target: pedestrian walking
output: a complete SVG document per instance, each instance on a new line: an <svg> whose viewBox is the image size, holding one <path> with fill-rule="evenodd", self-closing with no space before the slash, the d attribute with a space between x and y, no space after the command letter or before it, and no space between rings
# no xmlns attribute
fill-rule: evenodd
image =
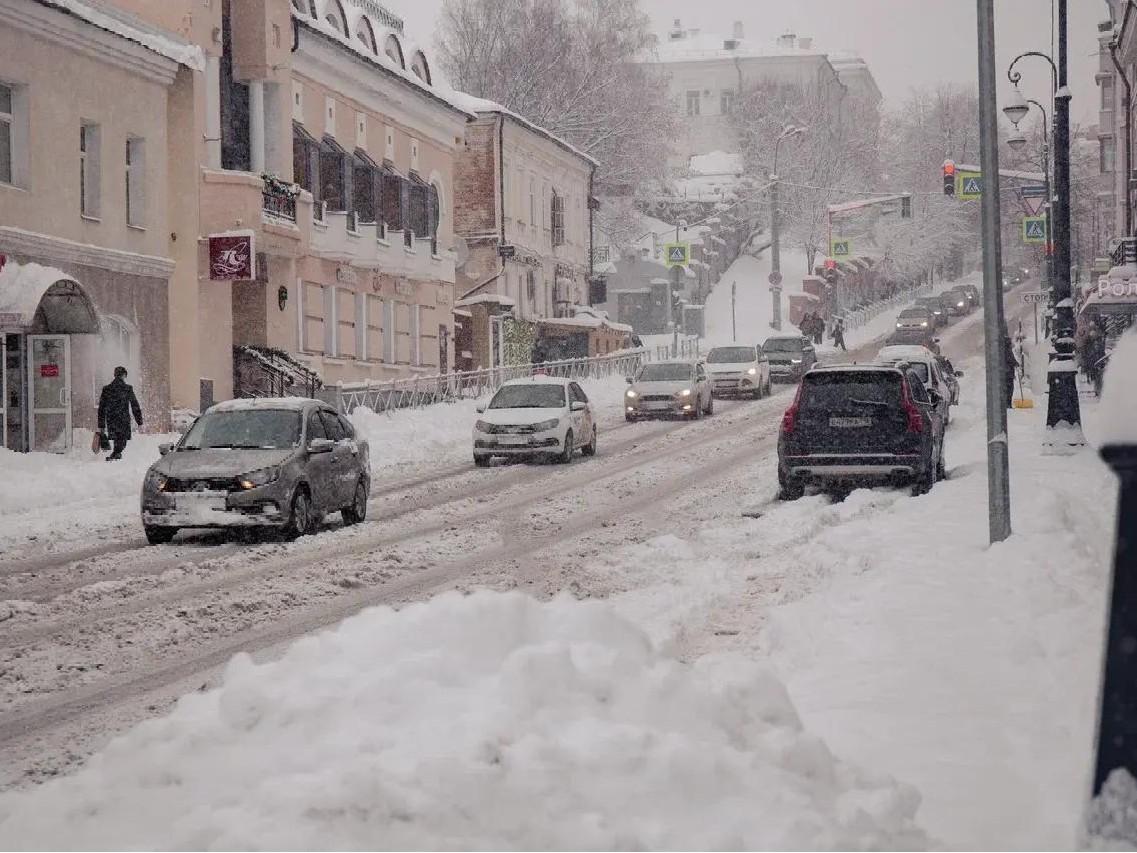
<svg viewBox="0 0 1137 853"><path fill-rule="evenodd" d="M814 318L813 335L815 345L821 345L823 342L823 338L826 326L826 321L820 314L816 314Z"/></svg>
<svg viewBox="0 0 1137 853"><path fill-rule="evenodd" d="M1012 408L1016 372L1018 365L1014 350L1014 346L1006 326L1003 326L1003 351L1005 367L1005 402L1007 409Z"/></svg>
<svg viewBox="0 0 1137 853"><path fill-rule="evenodd" d="M813 313L808 311L803 314L800 323L799 328L803 337L812 338L813 334Z"/></svg>
<svg viewBox="0 0 1137 853"><path fill-rule="evenodd" d="M833 339L835 347L840 347L842 351L847 351L847 349L844 338L844 332L845 330L843 318L837 318L833 328Z"/></svg>
<svg viewBox="0 0 1137 853"><path fill-rule="evenodd" d="M140 428L143 422L141 409L132 387L125 382L128 372L125 367L119 366L114 369L114 380L103 388L100 396L98 408L98 427L112 443L112 451L105 461L119 460L126 445L132 436L131 415Z"/></svg>

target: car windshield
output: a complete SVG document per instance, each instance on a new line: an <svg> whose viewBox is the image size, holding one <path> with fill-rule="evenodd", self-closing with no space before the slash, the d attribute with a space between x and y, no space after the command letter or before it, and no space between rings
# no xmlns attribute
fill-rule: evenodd
<svg viewBox="0 0 1137 853"><path fill-rule="evenodd" d="M900 313L900 318L921 319L926 318L926 310L922 308L917 309L909 309L905 310Z"/></svg>
<svg viewBox="0 0 1137 853"><path fill-rule="evenodd" d="M767 340L763 347L766 352L800 352L803 348L803 340L800 338L773 338Z"/></svg>
<svg viewBox="0 0 1137 853"><path fill-rule="evenodd" d="M692 368L686 364L657 363L645 365L641 370L638 376L638 381L648 382L659 381L689 381L692 377Z"/></svg>
<svg viewBox="0 0 1137 853"><path fill-rule="evenodd" d="M753 362L756 358L756 354L754 348L748 347L719 347L711 350L707 357L707 363L746 363Z"/></svg>
<svg viewBox="0 0 1137 853"><path fill-rule="evenodd" d="M195 422L178 446L178 450L195 450L211 448L263 448L270 449L294 447L299 443L301 426L300 411L277 409L250 409L206 413Z"/></svg>
<svg viewBox="0 0 1137 853"><path fill-rule="evenodd" d="M489 405L489 409L542 408L562 408L565 404L565 393L564 386L557 384L533 384L504 385L494 396Z"/></svg>
<svg viewBox="0 0 1137 853"><path fill-rule="evenodd" d="M929 381L929 370L926 363L913 361L908 363L909 368L920 378L921 382L927 384ZM897 361L902 361L902 359L898 359Z"/></svg>
<svg viewBox="0 0 1137 853"><path fill-rule="evenodd" d="M930 310L937 311L941 310L942 304L938 298L929 298L919 300L919 307L926 308Z"/></svg>
<svg viewBox="0 0 1137 853"><path fill-rule="evenodd" d="M841 410L846 403L853 402L876 404L899 405L901 395L899 374L885 371L867 372L823 372L808 372L803 381L801 407L806 409Z"/></svg>

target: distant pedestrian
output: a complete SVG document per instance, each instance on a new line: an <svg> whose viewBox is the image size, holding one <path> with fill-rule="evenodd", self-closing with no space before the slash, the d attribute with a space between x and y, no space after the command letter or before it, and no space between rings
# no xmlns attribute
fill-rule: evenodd
<svg viewBox="0 0 1137 853"><path fill-rule="evenodd" d="M835 323L833 329L833 339L835 347L840 347L840 350L847 351L847 349L844 338L844 332L845 330L843 318L838 318Z"/></svg>
<svg viewBox="0 0 1137 853"><path fill-rule="evenodd" d="M799 327L803 337L812 338L813 334L813 313L806 311L801 319Z"/></svg>
<svg viewBox="0 0 1137 853"><path fill-rule="evenodd" d="M815 345L821 345L823 342L823 338L826 326L826 321L819 313L814 316L813 330L814 334L813 335Z"/></svg>
<svg viewBox="0 0 1137 853"><path fill-rule="evenodd" d="M132 387L125 382L128 373L125 367L119 366L114 369L114 380L102 388L98 408L98 427L113 444L111 455L107 457L107 461L119 460L126 445L132 436L131 423L131 414L138 427L142 426L142 415L140 406Z"/></svg>
<svg viewBox="0 0 1137 853"><path fill-rule="evenodd" d="M1015 355L1013 343L1005 325L1003 331L1003 352L1005 367L1005 404L1008 409L1013 406L1014 386L1018 362Z"/></svg>

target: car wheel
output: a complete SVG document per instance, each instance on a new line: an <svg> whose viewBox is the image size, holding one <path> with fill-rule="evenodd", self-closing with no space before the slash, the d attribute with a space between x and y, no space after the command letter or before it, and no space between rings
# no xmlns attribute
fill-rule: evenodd
<svg viewBox="0 0 1137 853"><path fill-rule="evenodd" d="M695 420L699 420L703 417L705 410L705 406L700 402L699 398L696 398L694 409L691 415Z"/></svg>
<svg viewBox="0 0 1137 853"><path fill-rule="evenodd" d="M926 494L931 491L936 481L936 465L929 464L924 471L917 475L917 479L912 486L911 492L913 496L917 496Z"/></svg>
<svg viewBox="0 0 1137 853"><path fill-rule="evenodd" d="M936 466L935 476L937 481L942 481L947 479L946 463L942 449Z"/></svg>
<svg viewBox="0 0 1137 853"><path fill-rule="evenodd" d="M473 458L474 464L478 467L489 467L491 460L491 456L486 454L480 454L474 453Z"/></svg>
<svg viewBox="0 0 1137 853"><path fill-rule="evenodd" d="M144 530L147 541L150 545L157 545L169 543L178 531L177 527L144 525Z"/></svg>
<svg viewBox="0 0 1137 853"><path fill-rule="evenodd" d="M561 464L569 464L572 460L574 448L574 438L571 428L566 434L564 441L564 446L562 451L557 457L557 461Z"/></svg>
<svg viewBox="0 0 1137 853"><path fill-rule="evenodd" d="M351 505L342 509L341 514L344 524L348 526L360 523L365 519L366 515L368 496L368 489L364 480L360 479L357 484Z"/></svg>
<svg viewBox="0 0 1137 853"><path fill-rule="evenodd" d="M635 420L632 415L625 413L625 420L630 423L634 421Z"/></svg>
<svg viewBox="0 0 1137 853"><path fill-rule="evenodd" d="M705 414L708 416L712 416L714 412L714 401L713 396L708 397L706 410Z"/></svg>
<svg viewBox="0 0 1137 853"><path fill-rule="evenodd" d="M782 501L793 501L799 499L804 496L804 484L800 482L790 481L781 484L778 494L778 499Z"/></svg>
<svg viewBox="0 0 1137 853"><path fill-rule="evenodd" d="M310 533L314 525L314 518L312 512L311 499L305 488L299 488L294 496L291 507L289 519L284 530L286 537L290 539L295 539Z"/></svg>
<svg viewBox="0 0 1137 853"><path fill-rule="evenodd" d="M592 428L591 439L589 443L582 448L582 454L585 456L595 456L597 451L597 430L594 424Z"/></svg>

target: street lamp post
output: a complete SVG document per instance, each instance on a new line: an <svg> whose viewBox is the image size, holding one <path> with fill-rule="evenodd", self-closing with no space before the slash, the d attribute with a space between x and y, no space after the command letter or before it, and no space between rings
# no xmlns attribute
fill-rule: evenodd
<svg viewBox="0 0 1137 853"><path fill-rule="evenodd" d="M1073 354L1074 342L1074 307L1070 277L1070 130L1069 113L1071 94L1067 84L1067 0L1057 0L1058 34L1058 65L1049 56L1035 51L1025 53L1015 58L1008 69L1008 77L1016 86L1022 77L1014 68L1017 62L1027 56L1044 58L1051 65L1054 106L1054 129L1053 140L1055 202L1053 230L1054 238L1054 256L1050 307L1055 315L1048 376L1047 437L1044 442L1044 449L1051 452L1061 452L1084 446L1085 440L1081 430L1080 409L1076 386Z"/></svg>
<svg viewBox="0 0 1137 853"><path fill-rule="evenodd" d="M801 127L787 126L775 140L772 172L769 176L770 185L771 253L771 265L770 282L773 304L772 327L778 331L782 329L780 252L779 215L779 180L777 176L777 164L778 150L782 140L804 132L805 128Z"/></svg>

